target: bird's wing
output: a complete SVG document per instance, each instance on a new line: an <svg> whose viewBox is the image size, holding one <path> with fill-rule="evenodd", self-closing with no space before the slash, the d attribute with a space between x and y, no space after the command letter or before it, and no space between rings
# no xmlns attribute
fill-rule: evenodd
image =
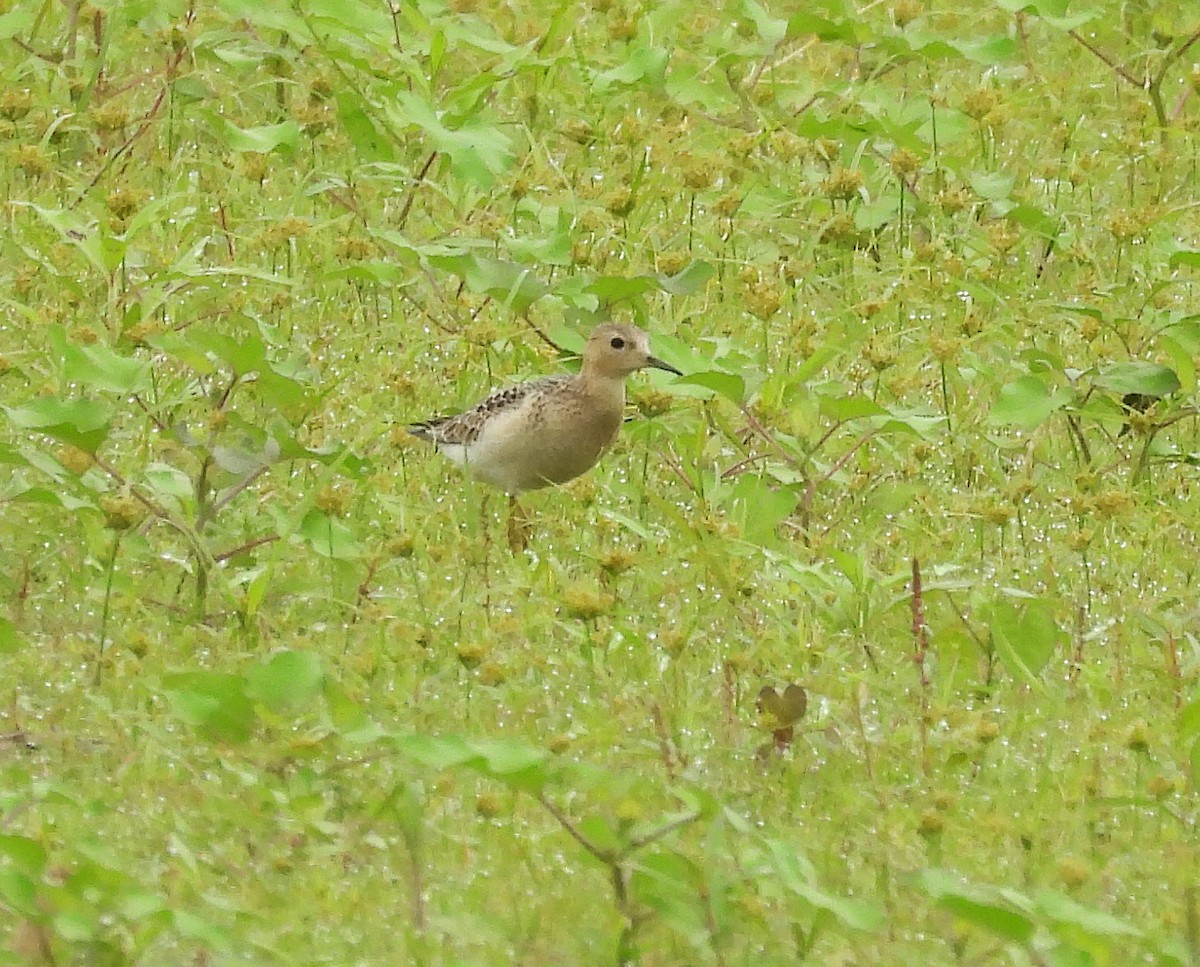
<svg viewBox="0 0 1200 967"><path fill-rule="evenodd" d="M497 414L517 408L532 395L571 378L567 376L551 376L532 380L495 391L473 407L458 414L415 423L409 426L410 433L437 444L469 445L476 440L485 424Z"/></svg>

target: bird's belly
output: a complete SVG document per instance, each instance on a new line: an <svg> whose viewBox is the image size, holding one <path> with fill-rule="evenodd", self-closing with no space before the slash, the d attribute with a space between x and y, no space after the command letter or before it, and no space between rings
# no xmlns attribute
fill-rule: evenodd
<svg viewBox="0 0 1200 967"><path fill-rule="evenodd" d="M505 421L494 425L476 441L466 465L469 473L478 479L511 493L567 482L590 469L614 439L620 423L619 414L616 419L594 419L584 428L576 421L557 421L551 418L510 425Z"/></svg>

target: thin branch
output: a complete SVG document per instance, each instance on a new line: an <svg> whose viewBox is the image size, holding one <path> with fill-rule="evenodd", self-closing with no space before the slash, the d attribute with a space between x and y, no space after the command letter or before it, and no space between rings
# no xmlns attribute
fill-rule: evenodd
<svg viewBox="0 0 1200 967"><path fill-rule="evenodd" d="M769 457L769 454L759 453L749 456L721 472L720 479L725 480L744 472L748 467Z"/></svg>
<svg viewBox="0 0 1200 967"><path fill-rule="evenodd" d="M214 563L219 563L263 545L274 542L280 539L280 535L267 535L244 543L236 547L213 556Z"/></svg>
<svg viewBox="0 0 1200 967"><path fill-rule="evenodd" d="M31 45L19 37L12 37L10 40L27 53L49 63L58 64L62 62L63 58L62 54L48 53L44 53L36 49Z"/></svg>
<svg viewBox="0 0 1200 967"><path fill-rule="evenodd" d="M544 793L539 793L537 797L539 802L568 833L574 839L591 855L606 865L614 868L618 865L614 856L607 851L595 845L582 834L565 814L546 797Z"/></svg>
<svg viewBox="0 0 1200 967"><path fill-rule="evenodd" d="M1148 85L1145 79L1137 77L1113 59L1106 53L1091 43L1074 30L1069 30L1067 34L1111 68L1114 72L1124 80L1137 88L1145 90Z"/></svg>
<svg viewBox="0 0 1200 967"><path fill-rule="evenodd" d="M522 316L529 328L548 346L560 354L566 355L566 351L556 343L531 320L527 312L522 315Z"/></svg>
<svg viewBox="0 0 1200 967"><path fill-rule="evenodd" d="M428 157L414 180L406 199L399 214L398 227L403 229L411 209L414 203L417 192L422 185L426 175L438 156L436 149Z"/></svg>
<svg viewBox="0 0 1200 967"><path fill-rule="evenodd" d="M168 433L170 428L161 421L138 394L134 394L132 398L135 403L145 414L152 422L158 431L162 433Z"/></svg>
<svg viewBox="0 0 1200 967"><path fill-rule="evenodd" d="M1194 45L1200 40L1200 30L1197 30L1192 36L1177 48L1169 53L1164 59L1160 69L1154 79L1153 83L1160 86L1169 68L1177 61Z"/></svg>
<svg viewBox="0 0 1200 967"><path fill-rule="evenodd" d="M667 823L660 827L630 841L618 854L618 860L622 860L646 846L663 838L681 828L697 820L702 814L698 811L693 811Z"/></svg>
<svg viewBox="0 0 1200 967"><path fill-rule="evenodd" d="M741 403L739 408L751 430L770 445L783 459L786 463L804 475L804 466L803 462L783 448L773 435L766 430L747 404Z"/></svg>
<svg viewBox="0 0 1200 967"><path fill-rule="evenodd" d="M263 474L271 468L272 464L262 464L237 483L226 490L222 496L211 505L211 512L213 516L250 486Z"/></svg>
<svg viewBox="0 0 1200 967"><path fill-rule="evenodd" d="M693 482L689 479L683 470L681 464L675 459L673 455L665 451L659 451L659 454L667 468L682 482L687 489L693 493L698 493L697 489Z"/></svg>
<svg viewBox="0 0 1200 967"><path fill-rule="evenodd" d="M807 514L811 507L817 487L828 480L835 474L841 470L858 449L880 431L876 428L863 435L835 462L825 474L818 478L813 478L808 484L801 504Z"/></svg>
<svg viewBox="0 0 1200 967"><path fill-rule="evenodd" d="M980 648L982 652L986 654L989 650L987 644L967 619L965 614L950 594L945 591L944 596L970 636Z"/></svg>
<svg viewBox="0 0 1200 967"><path fill-rule="evenodd" d="M200 561L211 564L211 559L194 531L182 522L175 519L166 508L141 492L137 487L127 483L123 475L114 467L94 452L91 456L93 461L122 487L126 487L131 495L148 509L155 518L172 527L182 535Z"/></svg>
<svg viewBox="0 0 1200 967"><path fill-rule="evenodd" d="M922 771L927 775L929 770L928 739L928 732L930 708L929 693L931 685L927 659L929 643L927 626L925 621L922 582L918 557L914 557L911 562L912 574L911 594L912 632L914 640L914 652L913 659L918 668L920 691L920 732L922 756Z"/></svg>
<svg viewBox="0 0 1200 967"><path fill-rule="evenodd" d="M185 46L174 54L173 58L168 62L166 70L166 82L158 94L150 108L145 114L141 123L129 138L110 155L104 164L71 204L70 208L76 208L97 184L103 179L119 158L129 150L149 129L164 104L177 70L187 50ZM194 13L189 10L188 19L193 19Z"/></svg>
<svg viewBox="0 0 1200 967"><path fill-rule="evenodd" d="M128 483L123 474L96 453L92 453L91 456L94 463L114 480L120 487L128 490L132 496L146 507L155 518L171 521L171 515L167 510L151 498L143 493L136 487Z"/></svg>
<svg viewBox="0 0 1200 967"><path fill-rule="evenodd" d="M1185 407L1155 424L1155 433L1179 421L1195 416L1200 413L1200 409L1193 407Z"/></svg>

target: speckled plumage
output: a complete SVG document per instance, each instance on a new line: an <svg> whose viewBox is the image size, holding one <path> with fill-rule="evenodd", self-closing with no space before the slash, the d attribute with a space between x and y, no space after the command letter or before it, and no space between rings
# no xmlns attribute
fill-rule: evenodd
<svg viewBox="0 0 1200 967"><path fill-rule="evenodd" d="M512 494L568 481L590 469L616 438L623 418L625 377L644 367L660 368L679 375L679 371L651 355L647 335L632 325L607 323L594 329L583 355L583 368L578 375L544 377L496 391L463 413L410 425L410 432L435 444L437 449L476 478Z"/></svg>
<svg viewBox="0 0 1200 967"><path fill-rule="evenodd" d="M482 401L460 414L419 422L409 427L415 435L438 444L451 444L468 445L475 442L487 421L507 409L520 406L527 396L533 394L552 393L555 385L569 381L571 377L563 375L544 377L494 391Z"/></svg>

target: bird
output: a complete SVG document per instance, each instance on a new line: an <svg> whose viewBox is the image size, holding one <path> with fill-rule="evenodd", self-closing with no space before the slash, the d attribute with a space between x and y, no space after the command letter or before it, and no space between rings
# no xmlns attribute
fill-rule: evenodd
<svg viewBox="0 0 1200 967"><path fill-rule="evenodd" d="M605 321L592 331L582 355L582 368L578 374L546 376L496 390L474 406L458 414L409 424L409 433L427 441L471 476L516 498L522 492L568 482L592 468L617 437L624 415L626 377L643 368L656 368L682 377L682 371L651 354L649 336L635 325Z"/></svg>

